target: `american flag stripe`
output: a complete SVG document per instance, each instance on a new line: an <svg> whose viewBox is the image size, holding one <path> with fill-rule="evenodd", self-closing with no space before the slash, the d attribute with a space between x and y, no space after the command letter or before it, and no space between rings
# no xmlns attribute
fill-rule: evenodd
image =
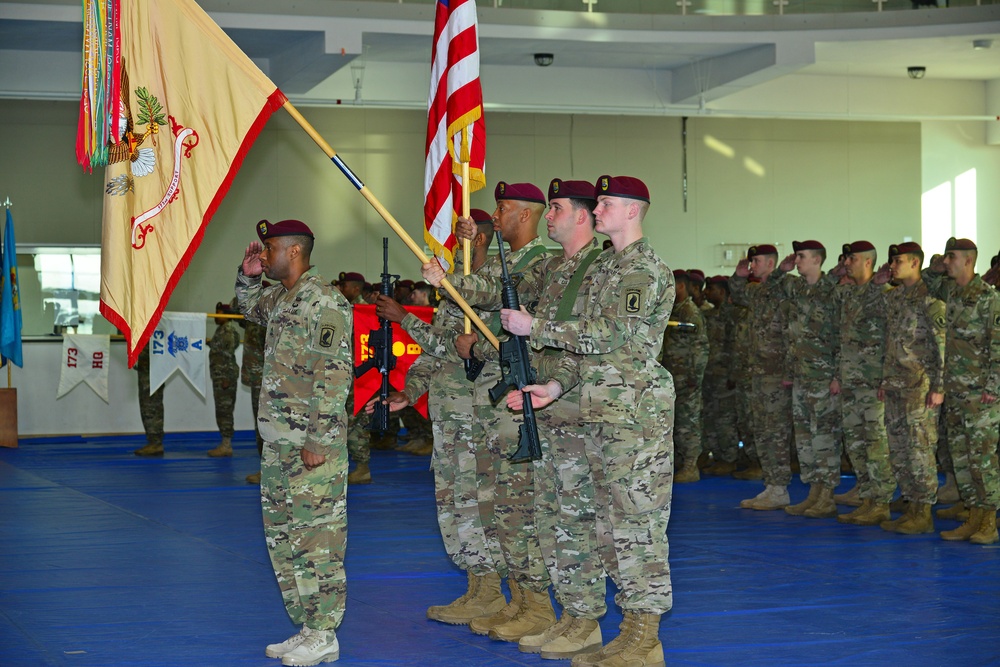
<svg viewBox="0 0 1000 667"><path fill-rule="evenodd" d="M484 187L485 130L482 109L476 10L474 0L438 0L432 54L431 80L428 104L428 121L425 147L426 153L424 184L425 192L425 241L449 269L453 266L453 252L457 244L452 231L456 214L461 212L461 180L455 176L461 173L461 145L463 128L467 128L469 140L470 191Z"/></svg>

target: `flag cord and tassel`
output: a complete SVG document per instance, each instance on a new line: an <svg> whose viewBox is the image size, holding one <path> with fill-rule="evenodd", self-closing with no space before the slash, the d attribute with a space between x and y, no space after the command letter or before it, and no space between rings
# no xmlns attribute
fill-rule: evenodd
<svg viewBox="0 0 1000 667"><path fill-rule="evenodd" d="M289 101L282 105L291 116L326 154L415 255L422 264L430 262L422 250L388 211L341 159L332 148L315 129ZM445 277L441 284L465 314L476 326L495 348L499 349L499 340Z"/></svg>

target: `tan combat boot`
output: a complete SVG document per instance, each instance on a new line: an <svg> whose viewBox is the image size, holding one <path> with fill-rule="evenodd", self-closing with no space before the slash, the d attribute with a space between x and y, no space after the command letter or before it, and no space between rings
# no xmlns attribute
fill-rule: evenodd
<svg viewBox="0 0 1000 667"><path fill-rule="evenodd" d="M856 517L853 523L860 526L880 526L881 523L891 520L891 515L888 503L881 503L873 501L867 512Z"/></svg>
<svg viewBox="0 0 1000 667"><path fill-rule="evenodd" d="M911 513L915 510L915 504L910 504L904 512L895 519L888 520L884 521L879 524L880 528L888 532L895 532L899 525L911 517Z"/></svg>
<svg viewBox="0 0 1000 667"><path fill-rule="evenodd" d="M987 508L982 510L982 519L978 531L969 537L969 543L984 545L993 544L1000 541L1000 536L998 532L996 520L996 510L993 508Z"/></svg>
<svg viewBox="0 0 1000 667"><path fill-rule="evenodd" d="M978 532L983 519L983 513L981 508L973 507L970 510L970 517L961 525L955 529L947 531L941 531L940 536L947 541L966 541L970 539L972 535Z"/></svg>
<svg viewBox="0 0 1000 667"><path fill-rule="evenodd" d="M508 577L508 583L511 593L511 599L507 604L491 614L477 617L469 622L469 627L476 635L488 635L493 628L506 622L515 616L523 604L523 592L513 577Z"/></svg>
<svg viewBox="0 0 1000 667"><path fill-rule="evenodd" d="M969 510L961 500L949 508L936 510L936 515L938 518L949 519L954 519L962 521L967 520Z"/></svg>
<svg viewBox="0 0 1000 667"><path fill-rule="evenodd" d="M458 625L468 623L473 619L492 614L500 610L506 605L506 601L500 589L500 579L498 574L494 572L479 576L467 571L468 585L466 593L447 605L430 606L427 610L427 618L441 622Z"/></svg>
<svg viewBox="0 0 1000 667"><path fill-rule="evenodd" d="M518 613L505 623L493 627L489 633L490 639L517 643L524 635L534 635L542 632L556 623L555 614L547 588L539 593L526 588L522 592L524 601Z"/></svg>
<svg viewBox="0 0 1000 667"><path fill-rule="evenodd" d="M704 474L712 476L730 476L736 469L736 463L719 460L707 469L703 471Z"/></svg>
<svg viewBox="0 0 1000 667"><path fill-rule="evenodd" d="M580 619L572 617L569 627L541 647L540 656L544 659L569 659L576 655L596 649L600 649L602 644L602 635L598 621L590 619Z"/></svg>
<svg viewBox="0 0 1000 667"><path fill-rule="evenodd" d="M811 507L815 503L821 488L820 484L811 484L810 487L809 493L806 499L799 503L794 505L789 505L784 508L785 512L791 515L799 516L804 515L805 511Z"/></svg>
<svg viewBox="0 0 1000 667"><path fill-rule="evenodd" d="M833 498L833 487L823 485L819 485L819 491L812 505L803 512L803 516L810 518L831 518L837 516L837 508Z"/></svg>
<svg viewBox="0 0 1000 667"><path fill-rule="evenodd" d="M246 482L250 484L255 484L259 485L261 481L261 471L257 471L256 473L252 473L246 476Z"/></svg>
<svg viewBox="0 0 1000 667"><path fill-rule="evenodd" d="M836 504L857 507L861 506L863 499L860 498L858 484L855 484L850 490L843 494L838 494L834 495L834 500Z"/></svg>
<svg viewBox="0 0 1000 667"><path fill-rule="evenodd" d="M564 610L562 617L553 625L539 633L523 636L518 642L518 647L520 652L529 653L540 653L542 647L569 630L575 619L569 613Z"/></svg>
<svg viewBox="0 0 1000 667"><path fill-rule="evenodd" d="M665 667L663 648L658 637L660 614L626 613L631 616L630 622L623 622L623 629L618 638L610 643L595 654L584 654L578 657L601 656L593 662L578 662L574 658L573 667L584 665L588 667Z"/></svg>
<svg viewBox="0 0 1000 667"><path fill-rule="evenodd" d="M700 481L700 473L695 461L685 461L681 468L674 474L674 483L688 483Z"/></svg>
<svg viewBox="0 0 1000 667"><path fill-rule="evenodd" d="M837 515L837 521L841 523L852 524L856 525L856 520L871 510L873 503L872 499L866 498L861 501L861 505L849 513ZM838 503L839 504L846 504L844 503ZM836 500L837 496L834 497Z"/></svg>
<svg viewBox="0 0 1000 667"><path fill-rule="evenodd" d="M953 504L960 501L960 497L954 473L946 473L945 480L945 484L939 487L937 491L937 499L939 504Z"/></svg>
<svg viewBox="0 0 1000 667"><path fill-rule="evenodd" d="M164 455L163 443L153 443L151 442L143 447L134 451L134 455L145 457L160 456Z"/></svg>
<svg viewBox="0 0 1000 667"><path fill-rule="evenodd" d="M765 490L753 498L744 500L740 504L741 508L751 509L759 511L767 511L781 509L785 507L789 504L789 498L787 488L782 486L773 485L765 486Z"/></svg>
<svg viewBox="0 0 1000 667"><path fill-rule="evenodd" d="M910 501L902 496L900 497L890 503L890 510L893 512L905 512L909 509Z"/></svg>
<svg viewBox="0 0 1000 667"><path fill-rule="evenodd" d="M347 479L349 485L370 484L372 481L370 470L369 463L365 462L366 463L358 463L354 471L350 472Z"/></svg>
<svg viewBox="0 0 1000 667"><path fill-rule="evenodd" d="M910 509L902 522L897 525L893 532L906 535L912 535L934 533L934 524L931 512L931 505L923 503L913 502L910 505Z"/></svg>
<svg viewBox="0 0 1000 667"><path fill-rule="evenodd" d="M223 437L220 444L215 448L207 452L208 457L229 457L233 456L233 452L231 444L231 437Z"/></svg>

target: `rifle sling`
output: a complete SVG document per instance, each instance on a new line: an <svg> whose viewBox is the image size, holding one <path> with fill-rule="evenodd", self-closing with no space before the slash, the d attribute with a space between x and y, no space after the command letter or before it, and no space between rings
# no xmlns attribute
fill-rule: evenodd
<svg viewBox="0 0 1000 667"><path fill-rule="evenodd" d="M571 319L572 311L580 288L590 266L602 252L602 248L598 246L594 246L578 266L563 292L557 312L554 319L556 321L567 321Z"/></svg>

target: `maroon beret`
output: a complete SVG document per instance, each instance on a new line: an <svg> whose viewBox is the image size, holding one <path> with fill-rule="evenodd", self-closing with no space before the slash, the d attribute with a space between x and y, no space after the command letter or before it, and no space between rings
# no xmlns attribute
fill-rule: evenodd
<svg viewBox="0 0 1000 667"><path fill-rule="evenodd" d="M977 250L977 246L972 240L963 238L959 239L952 237L947 240L945 251L960 250Z"/></svg>
<svg viewBox="0 0 1000 667"><path fill-rule="evenodd" d="M605 196L611 196L635 199L650 202L648 187L638 178L626 176L617 176L603 175L596 181L594 197Z"/></svg>
<svg viewBox="0 0 1000 667"><path fill-rule="evenodd" d="M528 183L518 183L510 184L500 180L495 189L495 200L518 200L539 203L543 205L547 203L541 190L535 185Z"/></svg>
<svg viewBox="0 0 1000 667"><path fill-rule="evenodd" d="M869 242L864 240L857 241L847 244L843 244L842 251L844 256L856 253L872 251L876 250L875 246Z"/></svg>
<svg viewBox="0 0 1000 667"><path fill-rule="evenodd" d="M692 269L688 271L689 277L694 281L700 284L705 284L705 275L703 271L698 269Z"/></svg>
<svg viewBox="0 0 1000 667"><path fill-rule="evenodd" d="M793 241L793 250L796 252L803 250L825 250L825 247L819 241L813 240L808 240L803 242Z"/></svg>
<svg viewBox="0 0 1000 667"><path fill-rule="evenodd" d="M723 275L716 275L707 278L705 282L709 285L716 284L728 284L728 277Z"/></svg>
<svg viewBox="0 0 1000 667"><path fill-rule="evenodd" d="M569 180L565 181L557 178L551 181L548 191L548 197L549 201L559 198L564 198L594 200L594 186L590 182L579 180Z"/></svg>
<svg viewBox="0 0 1000 667"><path fill-rule="evenodd" d="M486 211L482 209L477 208L473 208L470 212L470 217L474 222L479 223L489 223L493 220L491 214Z"/></svg>
<svg viewBox="0 0 1000 667"><path fill-rule="evenodd" d="M888 257L891 259L899 255L914 253L922 253L922 248L917 242L906 242L899 244L893 244L889 246Z"/></svg>
<svg viewBox="0 0 1000 667"><path fill-rule="evenodd" d="M747 254L747 259L752 259L757 256L768 255L773 255L777 256L778 252L774 245L766 244L749 247Z"/></svg>
<svg viewBox="0 0 1000 667"><path fill-rule="evenodd" d="M400 280L397 284L398 286L406 288L412 290L415 284L413 280L407 279L403 279L405 280Z"/></svg>
<svg viewBox="0 0 1000 667"><path fill-rule="evenodd" d="M271 238L292 235L314 237L314 235L306 224L298 220L290 220L281 221L276 223L272 223L267 220L261 220L257 225L257 234L262 241Z"/></svg>
<svg viewBox="0 0 1000 667"><path fill-rule="evenodd" d="M675 279L683 277L684 278L690 278L689 273L685 270L677 269L672 271Z"/></svg>
<svg viewBox="0 0 1000 667"><path fill-rule="evenodd" d="M363 275L359 273L355 272L342 272L339 278L341 282L358 282L365 283L366 281Z"/></svg>

